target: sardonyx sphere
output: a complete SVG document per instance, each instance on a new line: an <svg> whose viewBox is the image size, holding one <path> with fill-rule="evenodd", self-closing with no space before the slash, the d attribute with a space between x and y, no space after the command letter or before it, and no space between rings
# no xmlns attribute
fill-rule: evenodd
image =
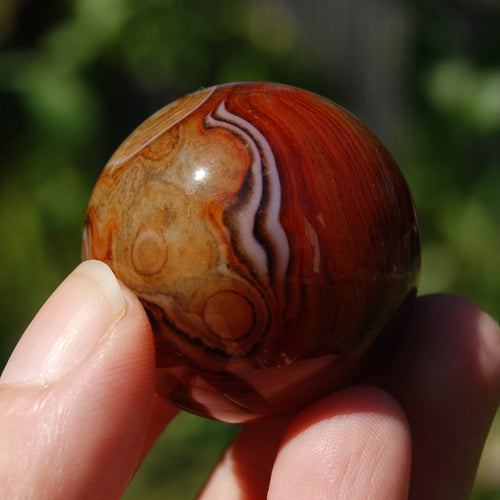
<svg viewBox="0 0 500 500"><path fill-rule="evenodd" d="M97 182L89 204L83 240L84 257L103 260L140 299L152 324L157 345L157 392L180 407L194 413L230 422L246 422L295 412L324 395L356 380L375 356L381 356L403 325L414 298L420 261L418 228L411 195L399 168L379 140L351 114L326 99L298 88L268 83L236 83L203 89L166 106L141 124L114 153Z"/></svg>

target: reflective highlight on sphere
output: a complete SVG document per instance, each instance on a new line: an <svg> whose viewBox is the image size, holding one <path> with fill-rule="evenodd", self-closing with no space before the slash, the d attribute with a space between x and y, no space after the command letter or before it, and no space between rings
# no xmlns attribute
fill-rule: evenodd
<svg viewBox="0 0 500 500"><path fill-rule="evenodd" d="M374 356L381 356L382 347L390 345L402 324L414 298L420 261L418 228L411 194L397 166L380 141L351 114L320 96L289 86L267 83L238 83L208 88L187 96L163 108L138 127L115 152L99 178L89 204L83 238L84 257L103 260L140 299L153 326L157 352L157 391L180 407L198 414L230 422L252 421L294 412L324 395L355 380Z"/></svg>

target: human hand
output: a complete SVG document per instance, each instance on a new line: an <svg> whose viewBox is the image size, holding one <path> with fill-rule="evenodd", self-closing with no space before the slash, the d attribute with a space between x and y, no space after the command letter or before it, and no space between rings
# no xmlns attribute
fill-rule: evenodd
<svg viewBox="0 0 500 500"><path fill-rule="evenodd" d="M500 339L497 325L475 306L457 297L429 296L418 299L414 324L385 366L360 385L353 386L326 397L292 419L245 425L214 471L199 498L260 499L267 498L385 498L423 498L456 499L468 497L480 454L500 396ZM22 337L0 379L0 497L46 499L119 498L147 450L178 410L154 395L155 356L153 338L146 314L133 294L118 283L106 265L92 260L79 266L47 301Z"/></svg>

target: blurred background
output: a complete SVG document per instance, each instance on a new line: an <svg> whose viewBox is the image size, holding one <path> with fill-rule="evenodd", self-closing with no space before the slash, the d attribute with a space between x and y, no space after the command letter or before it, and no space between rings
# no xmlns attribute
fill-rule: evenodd
<svg viewBox="0 0 500 500"><path fill-rule="evenodd" d="M321 94L351 110L381 138L396 159L410 184L418 209L424 246L420 293L443 291L465 295L500 320L500 3L495 0L404 1L392 0L43 0L0 0L0 233L4 242L0 247L0 368L4 364L22 331L49 294L80 260L80 236L88 198L102 167L123 139L144 119L159 108L189 92L218 83L241 80L271 80L303 87ZM193 498L223 448L238 428L182 414L164 435L134 479L125 498ZM497 418L485 451L472 499L500 499L500 432Z"/></svg>

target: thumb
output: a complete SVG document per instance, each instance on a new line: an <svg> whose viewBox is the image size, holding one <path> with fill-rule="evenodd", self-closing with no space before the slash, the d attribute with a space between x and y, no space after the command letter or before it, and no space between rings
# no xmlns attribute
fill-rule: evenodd
<svg viewBox="0 0 500 500"><path fill-rule="evenodd" d="M38 313L17 345L0 379L0 489L2 498L75 498L118 498L126 487L137 465L150 414L154 388L154 344L147 318L137 299L119 283L106 265L96 261L88 261L81 264L57 289Z"/></svg>

